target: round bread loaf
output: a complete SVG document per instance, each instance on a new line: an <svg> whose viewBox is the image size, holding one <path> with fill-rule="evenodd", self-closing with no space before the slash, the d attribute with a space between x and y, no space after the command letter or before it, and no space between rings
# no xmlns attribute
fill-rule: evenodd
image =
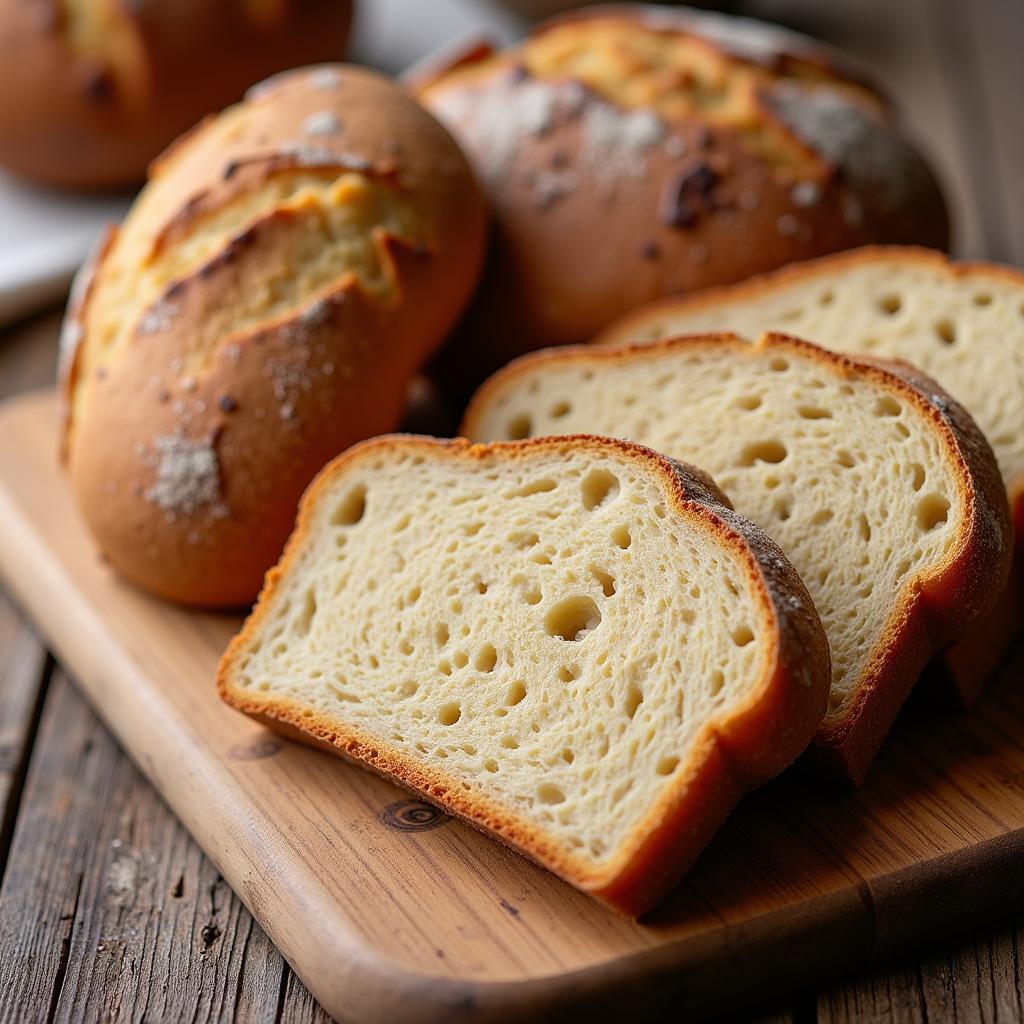
<svg viewBox="0 0 1024 1024"><path fill-rule="evenodd" d="M795 260L871 242L915 242L942 248L947 242L947 218L940 190L924 161L903 137L884 98L849 71L830 49L803 37L748 20L638 5L611 5L549 21L517 48L499 53L466 55L418 86L420 97L455 133L477 165L492 199L496 220L493 249L483 285L455 345L445 351L441 374L478 375L527 350L584 341L611 319L647 300L739 280Z"/></svg>
<svg viewBox="0 0 1024 1024"><path fill-rule="evenodd" d="M148 162L179 134L207 114L237 100L251 83L282 69L341 57L351 18L351 0L149 0L145 3L127 3L122 0L0 0L0 164L19 174L59 185L93 189L133 185L143 180Z"/></svg>
<svg viewBox="0 0 1024 1024"><path fill-rule="evenodd" d="M290 531L301 491L325 462L355 441L398 426L408 381L452 327L472 291L484 252L486 208L469 164L447 131L397 86L376 74L346 66L326 65L280 75L251 90L247 100L199 126L153 163L150 181L129 214L78 277L65 323L62 372L67 403L65 450L77 499L104 553L119 572L159 594L193 604L231 606L251 601Z"/></svg>

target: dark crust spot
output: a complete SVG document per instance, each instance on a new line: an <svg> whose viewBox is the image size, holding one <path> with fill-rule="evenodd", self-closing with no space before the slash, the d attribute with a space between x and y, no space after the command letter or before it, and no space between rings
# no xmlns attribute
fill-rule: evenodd
<svg viewBox="0 0 1024 1024"><path fill-rule="evenodd" d="M640 246L640 255L646 260L656 260L661 256L661 251L657 242L651 241L647 241Z"/></svg>
<svg viewBox="0 0 1024 1024"><path fill-rule="evenodd" d="M714 191L719 179L718 174L706 163L702 162L683 170L670 178L662 196L660 215L662 222L674 227L691 227L702 212L714 210L717 205L714 198Z"/></svg>
<svg viewBox="0 0 1024 1024"><path fill-rule="evenodd" d="M83 85L84 94L90 101L99 104L106 105L113 101L115 90L113 78L107 69L99 68L92 68L86 74Z"/></svg>
<svg viewBox="0 0 1024 1024"><path fill-rule="evenodd" d="M218 405L223 412L230 413L236 411L237 407L237 402L231 395L225 394L218 397Z"/></svg>

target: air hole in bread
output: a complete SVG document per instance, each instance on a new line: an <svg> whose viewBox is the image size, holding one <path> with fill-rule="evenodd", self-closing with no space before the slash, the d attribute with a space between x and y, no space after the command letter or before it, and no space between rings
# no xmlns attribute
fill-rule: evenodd
<svg viewBox="0 0 1024 1024"><path fill-rule="evenodd" d="M974 295L972 300L974 305L980 307L984 307L990 305L993 300L991 294L987 293L978 293Z"/></svg>
<svg viewBox="0 0 1024 1024"><path fill-rule="evenodd" d="M658 775L667 776L673 774L679 764L679 758L676 756L665 756L658 760L655 770Z"/></svg>
<svg viewBox="0 0 1024 1024"><path fill-rule="evenodd" d="M880 299L878 303L879 309L887 315L894 315L899 312L902 307L902 301L899 295L893 294L888 294Z"/></svg>
<svg viewBox="0 0 1024 1024"><path fill-rule="evenodd" d="M956 342L956 328L953 322L946 317L935 324L935 332L937 337L943 344L952 345Z"/></svg>
<svg viewBox="0 0 1024 1024"><path fill-rule="evenodd" d="M509 687L506 696L506 705L510 707L518 705L526 697L527 689L524 681L520 680L514 680Z"/></svg>
<svg viewBox="0 0 1024 1024"><path fill-rule="evenodd" d="M834 417L831 411L820 406L804 405L798 406L798 413L801 418L809 420L830 419Z"/></svg>
<svg viewBox="0 0 1024 1024"><path fill-rule="evenodd" d="M477 653L474 663L474 667L477 671L485 673L490 673L495 667L497 660L497 650L490 644L485 644Z"/></svg>
<svg viewBox="0 0 1024 1024"><path fill-rule="evenodd" d="M851 453L845 449L839 449L836 454L836 462L841 466L845 468L852 468L856 465L856 461Z"/></svg>
<svg viewBox="0 0 1024 1024"><path fill-rule="evenodd" d="M515 738L511 736L504 736L500 742L501 747L505 749L519 749L519 741Z"/></svg>
<svg viewBox="0 0 1024 1024"><path fill-rule="evenodd" d="M835 297L833 291L826 291L819 296L818 304L824 307L832 304Z"/></svg>
<svg viewBox="0 0 1024 1024"><path fill-rule="evenodd" d="M755 395L745 395L738 398L736 404L741 408L748 411L753 411L760 407L763 403L762 397Z"/></svg>
<svg viewBox="0 0 1024 1024"><path fill-rule="evenodd" d="M460 719L462 714L461 705L457 702L450 702L441 706L438 712L438 719L439 723L446 726L450 726L456 724Z"/></svg>
<svg viewBox="0 0 1024 1024"><path fill-rule="evenodd" d="M613 576L603 569L593 565L590 565L589 570L593 576L600 584L605 597L612 597L616 592L616 584Z"/></svg>
<svg viewBox="0 0 1024 1024"><path fill-rule="evenodd" d="M453 656L452 661L456 668L459 669L464 668L468 663L468 656L462 651L457 651Z"/></svg>
<svg viewBox="0 0 1024 1024"><path fill-rule="evenodd" d="M399 650L402 655L409 656L414 652L414 646L409 640L403 637L399 643Z"/></svg>
<svg viewBox="0 0 1024 1024"><path fill-rule="evenodd" d="M529 437L532 429L532 421L530 416L526 414L519 414L509 421L506 428L506 433L509 440L521 440Z"/></svg>
<svg viewBox="0 0 1024 1024"><path fill-rule="evenodd" d="M590 471L582 481L581 490L583 505L588 511L592 511L615 500L619 493L620 487L619 481L611 472L601 469Z"/></svg>
<svg viewBox="0 0 1024 1024"><path fill-rule="evenodd" d="M950 503L944 496L933 493L922 498L917 507L917 520L919 528L922 532L927 533L944 525L947 521Z"/></svg>
<svg viewBox="0 0 1024 1024"><path fill-rule="evenodd" d="M771 359L768 364L770 370L774 372L786 372L789 368L789 362L784 358L776 356Z"/></svg>
<svg viewBox="0 0 1024 1024"><path fill-rule="evenodd" d="M542 804L550 805L559 804L565 801L566 797L562 789L553 783L542 783L537 789L537 794L538 798Z"/></svg>
<svg viewBox="0 0 1024 1024"><path fill-rule="evenodd" d="M611 539L619 548L626 549L630 547L632 541L629 529L626 524L620 524L611 531Z"/></svg>
<svg viewBox="0 0 1024 1024"><path fill-rule="evenodd" d="M858 516L858 531L861 538L866 542L870 541L872 534L871 526L865 514L861 512Z"/></svg>
<svg viewBox="0 0 1024 1024"><path fill-rule="evenodd" d="M781 463L788 454L786 447L779 440L765 440L746 445L741 453L740 465L746 467L752 466L757 461L773 464Z"/></svg>
<svg viewBox="0 0 1024 1024"><path fill-rule="evenodd" d="M508 536L508 540L517 548L524 549L534 546L539 542L539 537L537 533L530 531L519 531Z"/></svg>
<svg viewBox="0 0 1024 1024"><path fill-rule="evenodd" d="M631 720L634 718L644 698L642 690L635 685L630 685L627 691L624 706L624 710L627 718Z"/></svg>
<svg viewBox="0 0 1024 1024"><path fill-rule="evenodd" d="M811 525L820 526L827 524L834 518L834 513L832 509L825 508L817 510L810 518Z"/></svg>
<svg viewBox="0 0 1024 1024"><path fill-rule="evenodd" d="M716 669L711 672L709 682L709 692L712 697L717 696L721 691L724 685L724 675L722 671Z"/></svg>
<svg viewBox="0 0 1024 1024"><path fill-rule="evenodd" d="M551 607L545 617L545 630L551 637L558 637L564 641L570 642L581 641L601 623L601 612L591 598L583 596L574 596L560 601Z"/></svg>
<svg viewBox="0 0 1024 1024"><path fill-rule="evenodd" d="M452 675L453 670L450 662L446 659L442 659L438 664L438 669L442 675L448 676Z"/></svg>
<svg viewBox="0 0 1024 1024"><path fill-rule="evenodd" d="M536 494L549 492L555 489L557 482L549 478L543 478L538 480L532 481L509 493L508 497L526 497Z"/></svg>
<svg viewBox="0 0 1024 1024"><path fill-rule="evenodd" d="M350 526L359 522L364 516L366 504L366 489L364 485L357 485L351 489L335 510L331 520L333 525L344 526Z"/></svg>
<svg viewBox="0 0 1024 1024"><path fill-rule="evenodd" d="M305 593L300 611L296 619L294 628L296 633L301 636L308 635L312 622L317 610L317 603L315 593L311 587Z"/></svg>
<svg viewBox="0 0 1024 1024"><path fill-rule="evenodd" d="M776 499L773 505L774 511L780 522L786 522L792 517L792 501L787 497L781 497Z"/></svg>
<svg viewBox="0 0 1024 1024"><path fill-rule="evenodd" d="M562 749L561 757L564 762L571 765L575 759L575 755L572 749L567 747Z"/></svg>
<svg viewBox="0 0 1024 1024"><path fill-rule="evenodd" d="M482 763L485 770L491 773L496 773L499 769L498 762L493 758L488 758Z"/></svg>
<svg viewBox="0 0 1024 1024"><path fill-rule="evenodd" d="M746 625L741 625L731 632L733 641L737 647L744 647L753 641L754 635L751 629Z"/></svg>
<svg viewBox="0 0 1024 1024"><path fill-rule="evenodd" d="M554 404L551 408L549 414L552 418L556 419L561 418L568 414L571 410L571 404L568 402L563 400Z"/></svg>
<svg viewBox="0 0 1024 1024"><path fill-rule="evenodd" d="M403 682L399 690L400 697L407 698L413 696L418 692L419 685L416 681L408 680Z"/></svg>
<svg viewBox="0 0 1024 1024"><path fill-rule="evenodd" d="M875 416L880 417L892 417L897 416L902 412L902 407L898 401L889 395L884 395L877 399L873 411Z"/></svg>

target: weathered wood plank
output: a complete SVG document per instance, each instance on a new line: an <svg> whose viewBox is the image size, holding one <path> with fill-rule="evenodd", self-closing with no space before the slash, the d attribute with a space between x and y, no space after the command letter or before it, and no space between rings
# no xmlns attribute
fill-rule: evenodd
<svg viewBox="0 0 1024 1024"><path fill-rule="evenodd" d="M966 938L914 960L906 960L824 989L818 999L817 1018L820 1024L848 1024L882 1020L910 1024L926 1024L938 1021L954 1024L994 1024L1024 1020L1024 929L1018 920Z"/></svg>
<svg viewBox="0 0 1024 1024"><path fill-rule="evenodd" d="M47 654L36 636L0 590L0 877L2 877L36 727L48 670Z"/></svg>
<svg viewBox="0 0 1024 1024"><path fill-rule="evenodd" d="M278 1019L290 973L267 937L59 671L53 676L26 784L0 900L0 1016L3 1021L49 1020L272 1021ZM291 1002L301 1008L303 992L294 993Z"/></svg>

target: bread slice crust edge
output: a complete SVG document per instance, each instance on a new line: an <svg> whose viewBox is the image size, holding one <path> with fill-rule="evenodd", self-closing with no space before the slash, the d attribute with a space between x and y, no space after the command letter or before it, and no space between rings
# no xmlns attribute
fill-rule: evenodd
<svg viewBox="0 0 1024 1024"><path fill-rule="evenodd" d="M733 334L713 333L618 345L579 345L535 352L517 359L485 381L468 404L459 433L471 438L478 434L478 423L489 400L509 384L541 367L574 364L598 368L633 359L656 358L668 352L716 345L730 346L739 354L766 350L793 351L821 362L828 369L848 377L865 376L914 406L935 424L957 473L957 488L967 514L963 534L932 573L909 578L872 652L873 669L838 714L825 718L806 756L840 781L859 786L899 710L930 657L952 643L996 604L1009 576L1013 552L1013 531L1006 490L990 445L969 414L933 380L907 364L848 356L787 335L769 332L754 344Z"/></svg>
<svg viewBox="0 0 1024 1024"><path fill-rule="evenodd" d="M328 465L308 488L300 507L296 528L278 565L269 571L255 608L220 660L215 682L222 701L290 737L332 752L388 778L475 827L482 829L627 916L640 916L675 886L743 793L777 774L800 754L816 731L827 707L830 672L827 639L803 583L773 541L749 521L730 511L722 494L705 474L631 442L581 435L482 445L405 435L388 435L355 445ZM231 682L236 660L270 613L278 589L307 541L318 500L355 462L383 451L410 450L479 463L489 458L529 458L531 453L568 446L617 453L639 460L661 477L668 502L678 516L697 518L738 555L770 631L773 646L763 676L751 686L747 700L708 720L690 745L688 760L613 857L598 866L565 848L541 828L481 793L463 791L451 776L427 766L337 718L320 714L305 718L296 702L239 691Z"/></svg>

